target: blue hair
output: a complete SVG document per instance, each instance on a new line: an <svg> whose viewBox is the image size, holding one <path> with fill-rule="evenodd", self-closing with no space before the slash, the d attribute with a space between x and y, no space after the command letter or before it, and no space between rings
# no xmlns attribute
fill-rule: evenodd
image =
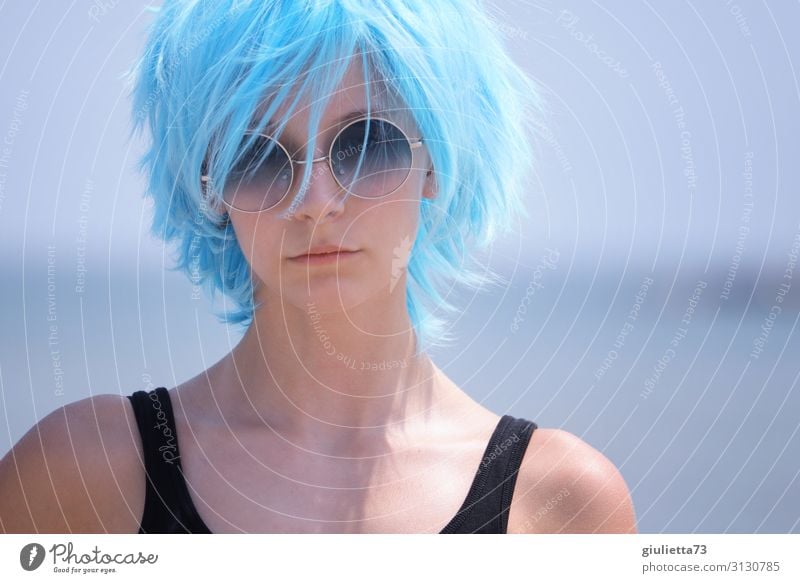
<svg viewBox="0 0 800 583"><path fill-rule="evenodd" d="M224 323L250 325L255 308L250 270L226 214L214 212L214 200L198 179L204 173L212 175L219 192L242 147L246 128L262 129L282 105L288 106L284 118L277 120L281 130L298 102L305 97L310 105L308 161L314 152L317 129L327 102L343 78L351 55L360 55L368 88L373 77L409 110L428 150L436 178L436 197L421 199L419 229L409 257L406 302L419 350L449 344L448 317L457 311L449 289L460 284L475 289L502 279L475 260L471 251L485 247L528 215L524 205L525 179L534 162L531 134L543 109L540 88L511 60L491 19L479 0L168 0L158 8L143 54L131 70L133 115L132 135L146 127L152 138L137 167L148 175L147 195L153 197L154 211L151 233L167 242L177 242L176 268L202 286L212 301L221 292L227 306L216 316ZM298 196L304 194L312 165L307 164ZM254 120L268 92L267 108Z"/></svg>

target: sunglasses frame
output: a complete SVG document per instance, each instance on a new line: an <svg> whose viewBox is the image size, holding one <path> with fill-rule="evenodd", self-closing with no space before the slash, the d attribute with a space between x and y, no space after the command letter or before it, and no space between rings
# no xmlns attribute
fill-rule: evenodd
<svg viewBox="0 0 800 583"><path fill-rule="evenodd" d="M290 186L277 202L271 206L256 210L247 210L238 208L224 200L224 196L220 196L220 200L226 207L243 213L256 214L273 209L281 204L292 190L295 179L295 164L312 164L323 161L328 161L328 166L339 187L356 197L367 199L379 199L392 194L402 187L406 182L411 174L413 165L409 170L400 185L389 192L375 197L362 196L350 191L340 182L333 167L333 147L343 132L357 123L365 121L383 121L395 127L403 136L409 145L413 160L413 151L422 146L423 138L410 138L406 132L396 123L386 118L375 116L369 116L365 115L351 120L339 130L331 141L329 148L328 155L313 159L309 162L293 158L283 144L277 139L269 134L249 130L244 132L244 136L257 135L270 139L281 148L289 161L291 172ZM204 184L213 185L211 177L204 174L199 178Z"/></svg>

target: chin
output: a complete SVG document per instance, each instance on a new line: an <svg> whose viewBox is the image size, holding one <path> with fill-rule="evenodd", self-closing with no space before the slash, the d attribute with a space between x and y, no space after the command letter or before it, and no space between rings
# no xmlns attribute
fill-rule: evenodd
<svg viewBox="0 0 800 583"><path fill-rule="evenodd" d="M294 284L288 286L284 280L283 296L285 301L305 311L309 311L311 304L318 313L342 313L354 309L366 301L373 295L364 281L354 281L358 278L343 278L332 275L328 277L314 277L309 280L304 277Z"/></svg>

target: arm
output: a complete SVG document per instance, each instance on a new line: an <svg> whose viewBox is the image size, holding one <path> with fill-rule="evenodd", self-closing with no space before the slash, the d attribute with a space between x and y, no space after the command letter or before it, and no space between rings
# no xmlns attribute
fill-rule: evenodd
<svg viewBox="0 0 800 583"><path fill-rule="evenodd" d="M533 435L519 472L509 519L508 532L535 533L637 533L636 516L628 488L618 469L608 458L571 433L561 430L537 429Z"/></svg>
<svg viewBox="0 0 800 583"><path fill-rule="evenodd" d="M68 404L50 413L27 432L0 462L0 533L136 533L144 503L145 478L136 423L130 403L121 395L98 395Z"/></svg>

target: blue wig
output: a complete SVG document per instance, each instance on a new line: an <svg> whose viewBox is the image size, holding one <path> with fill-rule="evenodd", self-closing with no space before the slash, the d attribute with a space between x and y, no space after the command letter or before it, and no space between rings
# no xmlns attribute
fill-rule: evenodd
<svg viewBox="0 0 800 583"><path fill-rule="evenodd" d="M406 303L417 340L417 351L449 343L448 317L456 311L449 289L460 284L474 289L500 280L472 257L471 250L486 246L528 214L524 206L525 180L534 163L531 137L543 108L540 90L509 57L492 19L477 0L166 0L156 13L142 57L131 70L133 113L132 135L147 127L151 140L138 165L148 176L147 195L154 198L153 234L167 242L177 241L176 267L202 286L212 301L220 291L227 306L216 316L224 323L250 325L255 308L250 268L225 213L216 212L215 195L204 188L199 178L204 173L213 176L218 193L242 149L246 128L262 130L282 105L288 112L276 122L281 130L298 102L305 98L310 105L307 161L314 152L317 129L327 102L343 78L352 55L361 56L369 101L373 82L397 97L410 114L428 149L436 177L437 197L421 200L419 230L409 258ZM312 165L307 163L297 197L304 194Z"/></svg>

